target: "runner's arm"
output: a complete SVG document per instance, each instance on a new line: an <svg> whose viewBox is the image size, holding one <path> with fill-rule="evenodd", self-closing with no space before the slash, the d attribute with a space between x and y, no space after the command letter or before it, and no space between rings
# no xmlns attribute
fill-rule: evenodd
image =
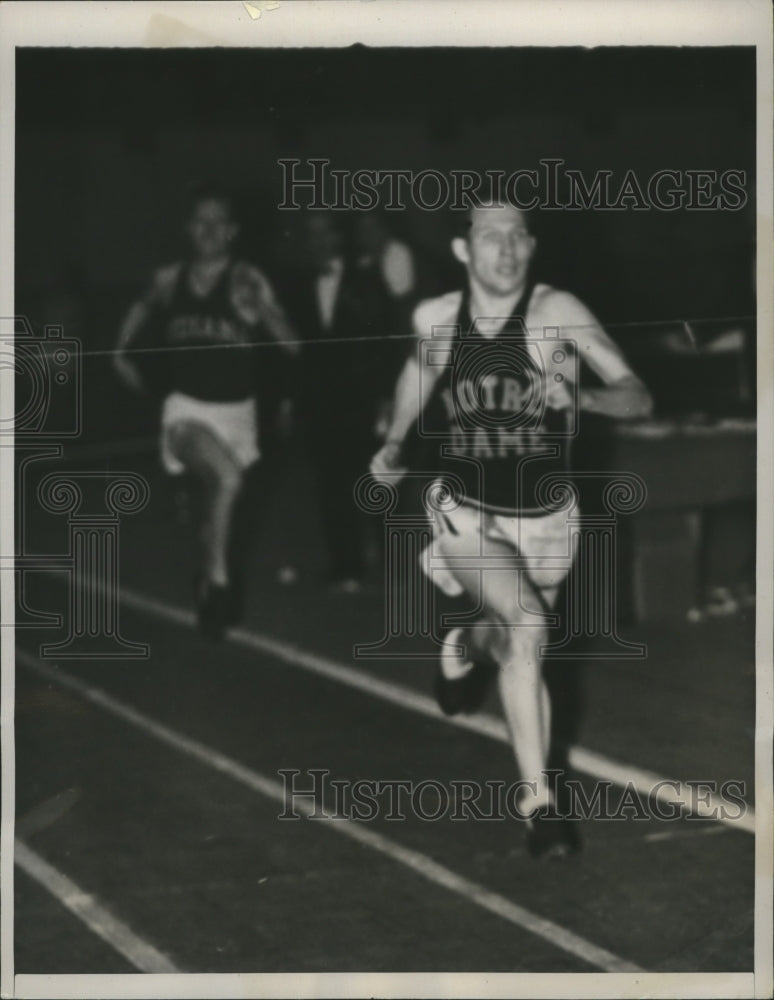
<svg viewBox="0 0 774 1000"><path fill-rule="evenodd" d="M284 350L293 355L297 354L300 348L296 334L279 302L269 281L263 273L255 267L250 266L243 271L244 281L239 284L235 292L235 305L244 312L249 319L262 323L268 333Z"/></svg>
<svg viewBox="0 0 774 1000"><path fill-rule="evenodd" d="M414 312L412 322L416 339L396 383L391 414L384 444L372 461L371 470L374 475L400 469L401 450L407 435L422 412L443 369L439 367L426 365L421 349L421 340L428 336L430 328L426 329L423 303Z"/></svg>
<svg viewBox="0 0 774 1000"><path fill-rule="evenodd" d="M128 387L137 391L144 391L146 387L139 368L132 358L127 355L136 341L138 336L150 319L154 311L165 298L174 279L173 268L163 268L155 273L149 286L143 296L131 305L121 324L113 359L113 367L119 377Z"/></svg>
<svg viewBox="0 0 774 1000"><path fill-rule="evenodd" d="M643 419L651 416L653 405L648 389L632 370L619 348L604 330L596 318L584 304L568 293L556 293L555 304L562 314L562 325L568 338L574 341L578 355L605 384L601 388L579 388L579 405L581 410L618 419Z"/></svg>

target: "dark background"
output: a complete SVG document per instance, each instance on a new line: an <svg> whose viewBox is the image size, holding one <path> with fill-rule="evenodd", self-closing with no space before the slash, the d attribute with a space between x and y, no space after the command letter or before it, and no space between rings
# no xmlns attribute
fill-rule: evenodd
<svg viewBox="0 0 774 1000"><path fill-rule="evenodd" d="M276 230L293 224L273 210L281 198L279 157L325 156L335 168L513 169L536 166L541 158L560 157L592 178L594 170L635 171L644 182L656 169L745 169L751 200L754 192L755 53L749 49L369 49L357 45L349 49L256 50L19 50L17 57L17 270L20 286L43 289L64 270L76 268L89 283L122 286L142 280L152 265L175 256L185 193L196 179L215 177L230 182L242 196L247 215L245 249L260 257L270 256ZM742 211L561 212L547 220L543 265L553 279L570 286L611 322L751 310L748 251L755 212L752 202ZM446 256L443 212L413 212L396 222L438 266Z"/></svg>
<svg viewBox="0 0 774 1000"><path fill-rule="evenodd" d="M541 159L556 157L591 181L596 170L611 170L618 182L630 168L644 185L655 170L744 170L749 201L741 211L562 211L543 214L537 277L573 291L596 311L633 360L654 332L653 321L751 315L754 311L755 57L753 48L477 49L371 49L360 45L345 49L193 49L189 50L21 49L17 51L16 181L16 308L36 324L61 323L91 351L111 348L121 316L155 267L180 257L186 196L197 181L214 178L231 186L240 198L243 216L242 253L262 264L283 288L294 260L299 213L277 211L282 199L280 157L327 157L335 169L536 169ZM412 210L389 215L396 231L415 249L422 295L437 294L460 283L448 248L449 212ZM100 406L118 389L104 361L85 395ZM90 424L121 434L133 417L117 422L109 407ZM644 373L652 380L664 368L659 360Z"/></svg>

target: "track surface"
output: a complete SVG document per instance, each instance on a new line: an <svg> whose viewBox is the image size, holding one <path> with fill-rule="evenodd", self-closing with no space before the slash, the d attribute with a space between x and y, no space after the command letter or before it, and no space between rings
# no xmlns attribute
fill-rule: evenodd
<svg viewBox="0 0 774 1000"><path fill-rule="evenodd" d="M344 833L337 821L281 820L282 769L326 769L339 780L515 780L510 747L488 735L462 729L238 642L204 643L184 616L158 614L159 602L189 611L189 569L185 529L175 521L168 487L149 462L124 458L119 467L139 469L149 480L153 497L145 512L122 521L120 579L126 588L151 600L151 612L127 602L121 610L122 634L152 647L148 661L39 660L39 645L63 637L57 630L17 630L17 836L43 865L36 877L16 867L16 973L127 972L142 967L121 933L134 934L158 960L184 972L303 971L592 971L598 968L730 972L752 970L753 837L748 833L707 819L584 822L584 852L566 865L538 865L527 857L517 821L425 821L407 812L403 822L378 818ZM627 637L649 644L646 661L587 661L572 674L576 742L606 759L672 779L744 782L752 802L754 673L752 622L736 619L705 624L628 630ZM379 587L357 596L329 595L313 582L319 558L314 520L302 503L309 490L302 469L288 469L255 544L246 632L276 639L426 698L432 689L433 661L357 661L352 646L381 637L383 610ZM67 546L65 519L28 511L30 549L62 553ZM27 591L30 606L67 612L65 578L30 574ZM87 914L73 912L50 887L53 870L88 897ZM293 589L276 586L273 573L286 560L299 566L302 581ZM108 917L118 923L117 935L94 926ZM588 774L576 774L590 796L594 782ZM500 714L494 696L485 712Z"/></svg>

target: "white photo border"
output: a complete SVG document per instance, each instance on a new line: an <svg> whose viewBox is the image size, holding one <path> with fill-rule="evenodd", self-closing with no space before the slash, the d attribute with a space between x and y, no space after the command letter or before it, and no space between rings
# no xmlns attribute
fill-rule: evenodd
<svg viewBox="0 0 774 1000"><path fill-rule="evenodd" d="M513 974L255 975L111 976L13 975L14 698L14 629L2 628L2 855L0 873L3 906L0 934L2 997L360 997L364 996L619 997L763 997L772 996L772 859L774 855L772 787L774 540L771 498L774 493L774 338L772 334L772 279L774 272L772 237L772 14L769 0L477 0L463 4L444 0L292 0L241 2L15 2L0 6L0 316L14 316L14 51L16 46L133 47L259 47L344 46L357 42L375 46L714 46L749 45L757 48L757 224L758 438L757 609L755 974ZM4 515L0 528L0 552L13 552L13 518L7 508L14 495L12 449L0 449L0 475ZM0 371L0 417L13 415L13 377ZM0 609L4 623L13 620L13 581L3 580Z"/></svg>

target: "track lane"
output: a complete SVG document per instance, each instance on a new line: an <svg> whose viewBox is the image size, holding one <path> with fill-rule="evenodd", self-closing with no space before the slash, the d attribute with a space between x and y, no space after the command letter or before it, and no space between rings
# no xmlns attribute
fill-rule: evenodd
<svg viewBox="0 0 774 1000"><path fill-rule="evenodd" d="M419 968L469 967L467 957L459 952L458 927L467 927L464 940L489 953L480 968L518 969L565 971L601 967L608 971L637 971L637 966L621 959L404 845L364 825L340 821L275 825L284 800L282 784L164 725L98 689L50 667L37 664L20 649L19 659L41 678L136 730L119 741L121 752L101 763L114 771L95 778L110 786L116 780L122 784L110 799L107 788L91 794L86 827L79 827L91 844L74 841L78 808L53 831L38 837L84 874L90 867L105 899L115 897L133 912L133 924L152 927L154 939L167 937L163 930L174 912L197 916L197 956L208 936L224 941L218 967L252 969L265 957L246 952L245 933L282 925L289 940L283 955L269 960L289 970L320 961L323 968L362 968L373 939L385 968L394 968L407 944L415 951L419 940L424 950L414 958ZM253 844L243 816L230 835L206 798L187 802L185 812L216 832L214 850L207 851L198 834L175 832L176 820L189 829L185 815L174 815L195 782L216 790L216 799L231 815L233 790L222 786L224 776L272 803L270 810L263 803L256 812L254 795L239 797L257 827ZM147 809L157 843L139 847L136 834L143 829L136 816L141 791L128 773L137 754L152 761L164 784L148 794ZM197 880L187 881L172 848L178 840L180 853L190 861L204 848L206 878L198 865ZM385 862L373 861L320 835L322 826L357 842L370 855L383 855ZM280 836L284 842L268 861L269 874L250 879L249 872L261 870L259 857ZM306 877L282 880L272 868L280 856L291 869L299 864ZM124 883L128 868L137 863L131 851L134 844L151 871L137 871L136 884ZM397 943L385 939L385 928L410 915ZM331 955L330 934L352 933L358 923L355 941L342 939ZM67 712L65 729L82 724L77 708ZM113 840L112 861L92 853ZM180 754L216 774L202 777L199 767L178 760ZM105 721L85 719L104 739ZM430 924L440 936L428 949L426 937ZM171 912L151 915L147 906L169 907ZM371 897L374 885L382 891L377 906ZM173 945L191 955L191 947L178 940ZM306 860L311 848L315 863L311 871ZM232 943L241 928L241 949ZM271 880L271 899L262 887ZM21 859L26 870L28 857L22 848ZM254 851L257 859L250 865L247 857ZM299 812L313 810L298 803ZM88 738L80 753L94 741ZM171 801L165 812L164 795Z"/></svg>
<svg viewBox="0 0 774 1000"><path fill-rule="evenodd" d="M449 728L432 719L410 718L397 708L310 675L299 681L299 673L238 648L206 647L194 635L184 635L174 626L145 623L153 640L153 658L149 663L77 664L78 675L89 683L106 684L111 693L145 709L267 774L281 767L329 766L335 777L438 778L514 777L509 749L475 734ZM740 834L665 845L649 845L647 856L642 854L641 834L662 824L586 823L586 851L579 864L560 870L537 866L524 856L519 830L501 823L423 823L415 821L388 832L407 847L428 854L465 876L515 898L546 917L555 917L606 947L650 967L698 924L694 912L700 899L713 903L700 911L698 925L710 934L725 917L742 909L752 875L751 848L740 842ZM631 892L636 892L644 919L630 920ZM736 968L732 955L717 956L721 968ZM127 614L127 626L135 635L143 622ZM725 875L704 885L708 870ZM658 880L648 877L652 864L659 872ZM683 888L679 897L670 889L677 884ZM252 708L234 713L236 703Z"/></svg>

